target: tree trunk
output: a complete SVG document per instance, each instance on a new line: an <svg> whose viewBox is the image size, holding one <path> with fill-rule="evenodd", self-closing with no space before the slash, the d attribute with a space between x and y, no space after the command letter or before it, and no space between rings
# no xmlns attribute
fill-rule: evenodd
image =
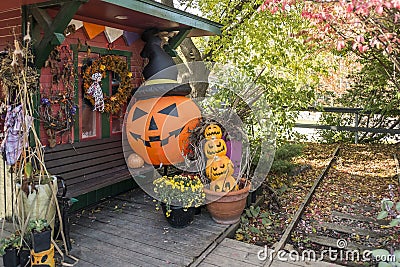
<svg viewBox="0 0 400 267"><path fill-rule="evenodd" d="M200 63L196 64L189 64L196 61L201 62L202 60L202 56L198 48L196 47L191 38L185 38L180 45L180 49L186 61L180 58L175 61L180 62L187 62L186 68L187 72L182 74L184 75L183 81L190 82L192 89L191 97L204 97L207 91L208 87L208 82L209 70L206 69L205 65ZM161 0L161 3L174 8L173 0ZM189 79L185 79L186 76ZM201 82L195 82L199 80Z"/></svg>
<svg viewBox="0 0 400 267"><path fill-rule="evenodd" d="M161 0L161 3L168 6L173 7L174 7L174 5L173 0Z"/></svg>

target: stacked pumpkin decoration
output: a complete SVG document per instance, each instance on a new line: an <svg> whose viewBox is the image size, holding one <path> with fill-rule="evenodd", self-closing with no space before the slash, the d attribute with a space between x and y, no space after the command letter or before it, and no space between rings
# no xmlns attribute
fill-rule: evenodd
<svg viewBox="0 0 400 267"><path fill-rule="evenodd" d="M217 124L211 124L206 127L204 134L207 141L204 146L204 153L207 158L206 171L206 175L211 181L210 185L210 189L217 192L227 192L237 190L238 188L236 180L232 175L234 172L234 166L230 158L226 156L227 151L227 147L225 142L222 138L222 130Z"/></svg>

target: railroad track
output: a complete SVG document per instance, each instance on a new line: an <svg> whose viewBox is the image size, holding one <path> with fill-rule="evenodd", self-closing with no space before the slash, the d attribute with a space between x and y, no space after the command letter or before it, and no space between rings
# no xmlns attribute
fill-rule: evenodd
<svg viewBox="0 0 400 267"><path fill-rule="evenodd" d="M274 251L286 250L288 252L298 251L296 255L304 255L315 259L328 261L348 266L375 266L373 262L368 260L372 258L370 251L380 246L384 247L387 240L386 236L393 234L393 229L387 228L389 221L376 219L379 209L374 203L380 203L381 196L375 195L376 181L380 177L374 177L374 170L370 170L366 167L370 154L363 151L355 151L361 155L361 162L355 162L353 158L349 157L350 153L347 148L342 149L338 146L332 155L327 166L317 178L284 232L280 240L274 246ZM391 161L388 167L389 171L380 173L383 186L390 182L395 182L399 187L399 167L396 153L392 154L390 159L383 153L380 158L379 153L371 153L371 160L378 160ZM347 178L354 182L354 194L340 192L344 185L352 186L349 182L343 183ZM265 265L270 267L278 255L274 254L273 260ZM396 175L385 176L386 173L396 173ZM372 187L368 193L369 182ZM399 246L400 239L395 243ZM327 198L332 200L330 204ZM311 251L316 254L310 255Z"/></svg>

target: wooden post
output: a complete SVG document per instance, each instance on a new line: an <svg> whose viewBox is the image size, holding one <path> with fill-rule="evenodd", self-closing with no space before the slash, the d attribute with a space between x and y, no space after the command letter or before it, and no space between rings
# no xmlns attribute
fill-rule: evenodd
<svg viewBox="0 0 400 267"><path fill-rule="evenodd" d="M355 136L355 144L358 144L358 138L359 138L357 129L359 125L359 116L357 112L355 114L355 129L356 127Z"/></svg>
<svg viewBox="0 0 400 267"><path fill-rule="evenodd" d="M8 218L12 217L13 211L13 186L12 175L8 172L9 167L6 163L2 156L0 154L0 210L0 218Z"/></svg>

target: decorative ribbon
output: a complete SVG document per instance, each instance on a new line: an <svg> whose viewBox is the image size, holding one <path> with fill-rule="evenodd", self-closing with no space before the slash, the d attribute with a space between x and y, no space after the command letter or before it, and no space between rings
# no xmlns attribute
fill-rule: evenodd
<svg viewBox="0 0 400 267"><path fill-rule="evenodd" d="M81 28L82 26L83 28L83 22L78 20L72 19L70 23L68 24L70 25L74 24L75 26L75 30L77 30Z"/></svg>
<svg viewBox="0 0 400 267"><path fill-rule="evenodd" d="M127 45L129 46L141 37L140 36L138 33L135 32L132 32L124 31L123 34L124 39Z"/></svg>
<svg viewBox="0 0 400 267"><path fill-rule="evenodd" d="M144 85L146 86L150 85L161 84L169 84L173 83L171 84L179 83L175 80L169 79L155 79L153 80L149 80L145 81Z"/></svg>

